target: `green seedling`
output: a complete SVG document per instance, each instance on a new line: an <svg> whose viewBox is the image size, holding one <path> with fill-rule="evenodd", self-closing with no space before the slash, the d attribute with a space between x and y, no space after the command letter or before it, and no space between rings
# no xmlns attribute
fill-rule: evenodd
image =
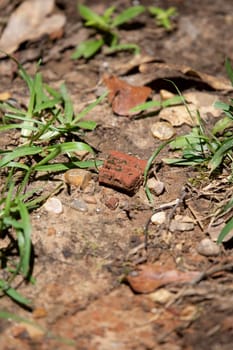
<svg viewBox="0 0 233 350"><path fill-rule="evenodd" d="M158 100L148 101L135 107L131 109L131 112L137 112L139 113L147 111L151 108L157 108L158 110L159 111L164 108L176 105L181 104L184 100L182 96L177 95L175 96L170 98L163 101L164 100Z"/></svg>
<svg viewBox="0 0 233 350"><path fill-rule="evenodd" d="M232 181L233 163L233 138L231 129L233 126L233 100L231 99L229 104L220 102L216 103L216 107L221 108L226 115L226 116L217 122L212 129L209 130L202 119L198 111L197 112L196 125L192 128L191 132L185 135L178 136L174 139L164 143L157 148L148 161L144 176L144 186L149 200L152 201L152 196L146 184L149 171L155 159L163 148L165 148L168 144L171 150L181 151L180 157L176 158L164 158L163 160L166 164L178 166L190 166L204 168L208 174L214 176L215 171L225 168L227 172L231 168L231 173L229 177L229 181ZM225 225L218 238L218 243L221 243L226 236L233 228L233 218L230 218ZM228 59L226 61L226 69L233 86L233 70ZM227 205L222 209L222 213L230 212L228 211L233 208L233 199L231 199ZM188 104L184 101L188 113L192 118L192 115L188 108ZM180 95L180 93L176 86L173 84Z"/></svg>
<svg viewBox="0 0 233 350"><path fill-rule="evenodd" d="M78 45L75 51L72 56L73 59L78 59L82 57L88 59L94 56L104 45L107 46L109 53L115 52L121 50L132 50L136 53L139 53L139 48L137 45L128 43L126 44L121 44L118 29L121 25L125 24L145 11L145 8L142 6L134 6L127 9L115 16L116 7L114 6L110 7L105 11L103 15L99 15L86 6L80 4L78 6L78 10L81 16L85 22L85 26L95 28L95 38L83 42Z"/></svg>
<svg viewBox="0 0 233 350"><path fill-rule="evenodd" d="M177 15L177 11L175 7L170 7L167 9L166 10L159 7L150 6L148 9L149 13L155 17L156 24L163 27L168 31L172 30L173 29L173 25L171 21L172 18Z"/></svg>
<svg viewBox="0 0 233 350"><path fill-rule="evenodd" d="M0 175L5 178L5 183L0 185L0 240L7 236L11 243L7 247L0 250L0 258L2 273L0 280L0 291L22 305L30 306L30 301L17 292L13 285L14 278L18 275L27 280L32 281L31 272L32 257L31 228L29 213L52 194L42 195L42 189L32 189L32 178L39 172L51 172L62 171L76 167L86 168L99 166L102 162L95 159L94 150L83 140L86 131L92 131L97 124L84 118L93 108L103 100L105 94L89 105L80 113L75 115L72 103L65 85L62 85L58 91L43 83L41 72L37 72L34 77L29 76L22 66L13 57L12 59L17 63L19 74L27 85L30 97L28 105L24 108L15 106L11 100L0 103L0 110L2 114L2 121L0 125L0 132L16 129L20 130L20 136L18 146L13 149L0 149ZM77 151L84 151L92 155L92 159L81 161L77 155ZM54 190L54 194L61 188L62 184ZM61 154L63 161L59 161Z"/></svg>

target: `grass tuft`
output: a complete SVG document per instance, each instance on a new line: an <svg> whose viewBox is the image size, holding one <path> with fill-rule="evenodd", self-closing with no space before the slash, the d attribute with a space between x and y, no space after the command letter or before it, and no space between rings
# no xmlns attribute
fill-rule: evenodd
<svg viewBox="0 0 233 350"><path fill-rule="evenodd" d="M0 186L0 240L9 242L6 247L0 249L1 274L0 279L0 291L22 305L30 306L30 301L22 296L14 287L15 276L31 281L32 259L32 248L31 235L32 231L29 212L39 206L48 196L38 195L38 190L27 190L38 172L53 172L64 171L73 167L87 168L100 166L102 162L95 159L95 153L91 146L83 141L86 131L91 131L95 129L97 123L83 118L104 99L106 93L101 96L93 103L88 106L80 113L76 115L65 84L62 85L58 91L43 83L42 75L38 70L32 78L15 58L10 57L18 65L18 72L28 88L29 100L28 104L25 108L17 107L10 100L0 103L1 118L0 133L19 129L20 135L17 147L10 149L0 149L0 175L4 180ZM84 151L92 155L92 159L80 160L76 154L77 151Z"/></svg>

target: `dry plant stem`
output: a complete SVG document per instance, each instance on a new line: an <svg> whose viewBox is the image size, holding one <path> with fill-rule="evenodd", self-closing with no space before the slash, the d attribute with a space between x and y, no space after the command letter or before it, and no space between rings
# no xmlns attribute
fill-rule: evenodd
<svg viewBox="0 0 233 350"><path fill-rule="evenodd" d="M196 222L202 231L204 231L204 227L201 221L198 217L198 215L194 209L188 201L186 201L186 204L189 210L193 216Z"/></svg>
<svg viewBox="0 0 233 350"><path fill-rule="evenodd" d="M178 207L183 203L187 193L187 191L185 187L183 187L181 193L180 197L173 201L169 203L160 205L160 207L154 210L153 213L154 214L160 212L164 210L171 209L172 207L172 210L168 217L166 224L166 229L168 230L170 223ZM148 247L148 232L149 226L151 222L151 215L150 217L146 223L144 230L144 244L146 251Z"/></svg>
<svg viewBox="0 0 233 350"><path fill-rule="evenodd" d="M191 282L191 285L194 285L198 283L202 280L218 272L225 271L229 271L233 269L233 263L228 263L228 264L217 266L210 268L208 271L204 271L200 273L200 275Z"/></svg>

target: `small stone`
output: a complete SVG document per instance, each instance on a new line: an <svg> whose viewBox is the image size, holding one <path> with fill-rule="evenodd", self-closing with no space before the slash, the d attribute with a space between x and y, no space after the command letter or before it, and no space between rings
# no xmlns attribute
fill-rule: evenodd
<svg viewBox="0 0 233 350"><path fill-rule="evenodd" d="M169 229L171 232L180 231L190 231L194 229L194 223L192 219L186 216L177 216L176 218L172 220L170 224Z"/></svg>
<svg viewBox="0 0 233 350"><path fill-rule="evenodd" d="M154 214L153 214L151 218L151 222L156 225L160 225L164 223L165 223L166 219L166 213L162 211Z"/></svg>
<svg viewBox="0 0 233 350"><path fill-rule="evenodd" d="M169 99L175 97L175 94L174 94L167 90L163 89L161 89L160 92L160 97L162 101L168 100Z"/></svg>
<svg viewBox="0 0 233 350"><path fill-rule="evenodd" d="M61 214L63 211L63 207L61 202L58 198L54 197L49 197L51 198L48 198L44 205L45 210L51 213L57 214Z"/></svg>
<svg viewBox="0 0 233 350"><path fill-rule="evenodd" d="M160 181L155 179L156 178L150 178L149 180L148 178L147 185L151 192L158 196L162 194L164 191L165 187L164 183Z"/></svg>
<svg viewBox="0 0 233 350"><path fill-rule="evenodd" d="M119 203L119 199L116 197L112 197L114 196L110 197L105 200L105 204L109 209L114 210L116 209Z"/></svg>
<svg viewBox="0 0 233 350"><path fill-rule="evenodd" d="M202 239L200 243L199 243L197 247L197 251L200 255L207 256L218 256L220 253L220 246L218 245L208 238L203 238L205 239Z"/></svg>
<svg viewBox="0 0 233 350"><path fill-rule="evenodd" d="M152 125L151 130L153 136L161 140L168 140L174 136L175 132L174 128L173 127L170 123L162 121L161 122L157 122Z"/></svg>
<svg viewBox="0 0 233 350"><path fill-rule="evenodd" d="M95 196L91 195L93 196L89 195L86 195L85 198L85 202L89 204L97 204L97 200Z"/></svg>
<svg viewBox="0 0 233 350"><path fill-rule="evenodd" d="M81 189L85 189L89 183L91 179L91 173L85 170L81 169L71 169L67 171L66 171L64 175L64 179L67 184L72 185Z"/></svg>
<svg viewBox="0 0 233 350"><path fill-rule="evenodd" d="M88 211L88 207L86 203L86 202L81 199L74 199L71 205L73 208L79 211L84 212Z"/></svg>
<svg viewBox="0 0 233 350"><path fill-rule="evenodd" d="M174 298L174 294L173 294L167 290L163 288L160 289L154 292L149 294L150 299L152 299L152 301L162 304L165 304L172 299L173 296Z"/></svg>

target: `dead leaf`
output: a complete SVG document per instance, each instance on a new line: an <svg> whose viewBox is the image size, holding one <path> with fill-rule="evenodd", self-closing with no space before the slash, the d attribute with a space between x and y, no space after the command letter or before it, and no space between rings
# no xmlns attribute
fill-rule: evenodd
<svg viewBox="0 0 233 350"><path fill-rule="evenodd" d="M221 222L218 224L219 223L212 224L212 222L209 226L207 231L213 241L217 241L219 235L222 230L226 224L225 222ZM231 230L224 238L222 241L222 242L226 242L231 240L232 238L233 240L233 230Z"/></svg>
<svg viewBox="0 0 233 350"><path fill-rule="evenodd" d="M152 292L162 286L172 283L179 283L190 282L198 276L199 276L200 272L196 271L188 271L184 272L174 269L170 269L166 266L158 266L150 264L140 265L137 269L127 276L127 280L134 291L140 293L148 293Z"/></svg>
<svg viewBox="0 0 233 350"><path fill-rule="evenodd" d="M233 90L231 83L227 80L223 78L217 77L195 70L188 66L172 64L157 62L152 62L148 63L143 63L138 67L139 73L134 74L127 77L127 82L135 84L142 84L146 85L159 79L169 79L174 80L174 78L182 78L186 80L190 80L209 85L212 88L216 90L231 91Z"/></svg>
<svg viewBox="0 0 233 350"><path fill-rule="evenodd" d="M131 112L130 110L136 106L145 102L151 93L153 91L149 87L141 86L135 86L131 85L120 79L115 76L104 76L104 82L108 89L109 89L109 93L108 98L109 102L112 106L113 112L119 115L128 116L132 116L138 114L138 112Z"/></svg>
<svg viewBox="0 0 233 350"><path fill-rule="evenodd" d="M159 118L162 120L166 120L167 122L171 123L172 126L180 126L184 124L186 124L192 126L197 125L198 121L197 116L197 109L195 105L191 104L188 105L188 106L190 114L188 112L186 106L182 105L183 106L174 106L166 108L161 110L159 114ZM191 113L192 117L190 115Z"/></svg>
<svg viewBox="0 0 233 350"><path fill-rule="evenodd" d="M111 72L119 75L125 75L127 74L134 69L140 66L141 64L150 62L155 61L154 57L147 55L142 54L138 54L134 56L133 56L131 60L126 59L125 62L120 61L117 63L116 61L113 66Z"/></svg>
<svg viewBox="0 0 233 350"><path fill-rule="evenodd" d="M55 14L51 15L51 13L54 9L55 0L29 0L24 2L14 11L10 17L7 25L0 39L0 49L6 53L10 54L17 50L20 44L28 40L32 40L40 38L43 34L48 34L52 37L56 36L63 28L65 24L66 19L63 14ZM4 54L1 54L0 57L4 57Z"/></svg>

